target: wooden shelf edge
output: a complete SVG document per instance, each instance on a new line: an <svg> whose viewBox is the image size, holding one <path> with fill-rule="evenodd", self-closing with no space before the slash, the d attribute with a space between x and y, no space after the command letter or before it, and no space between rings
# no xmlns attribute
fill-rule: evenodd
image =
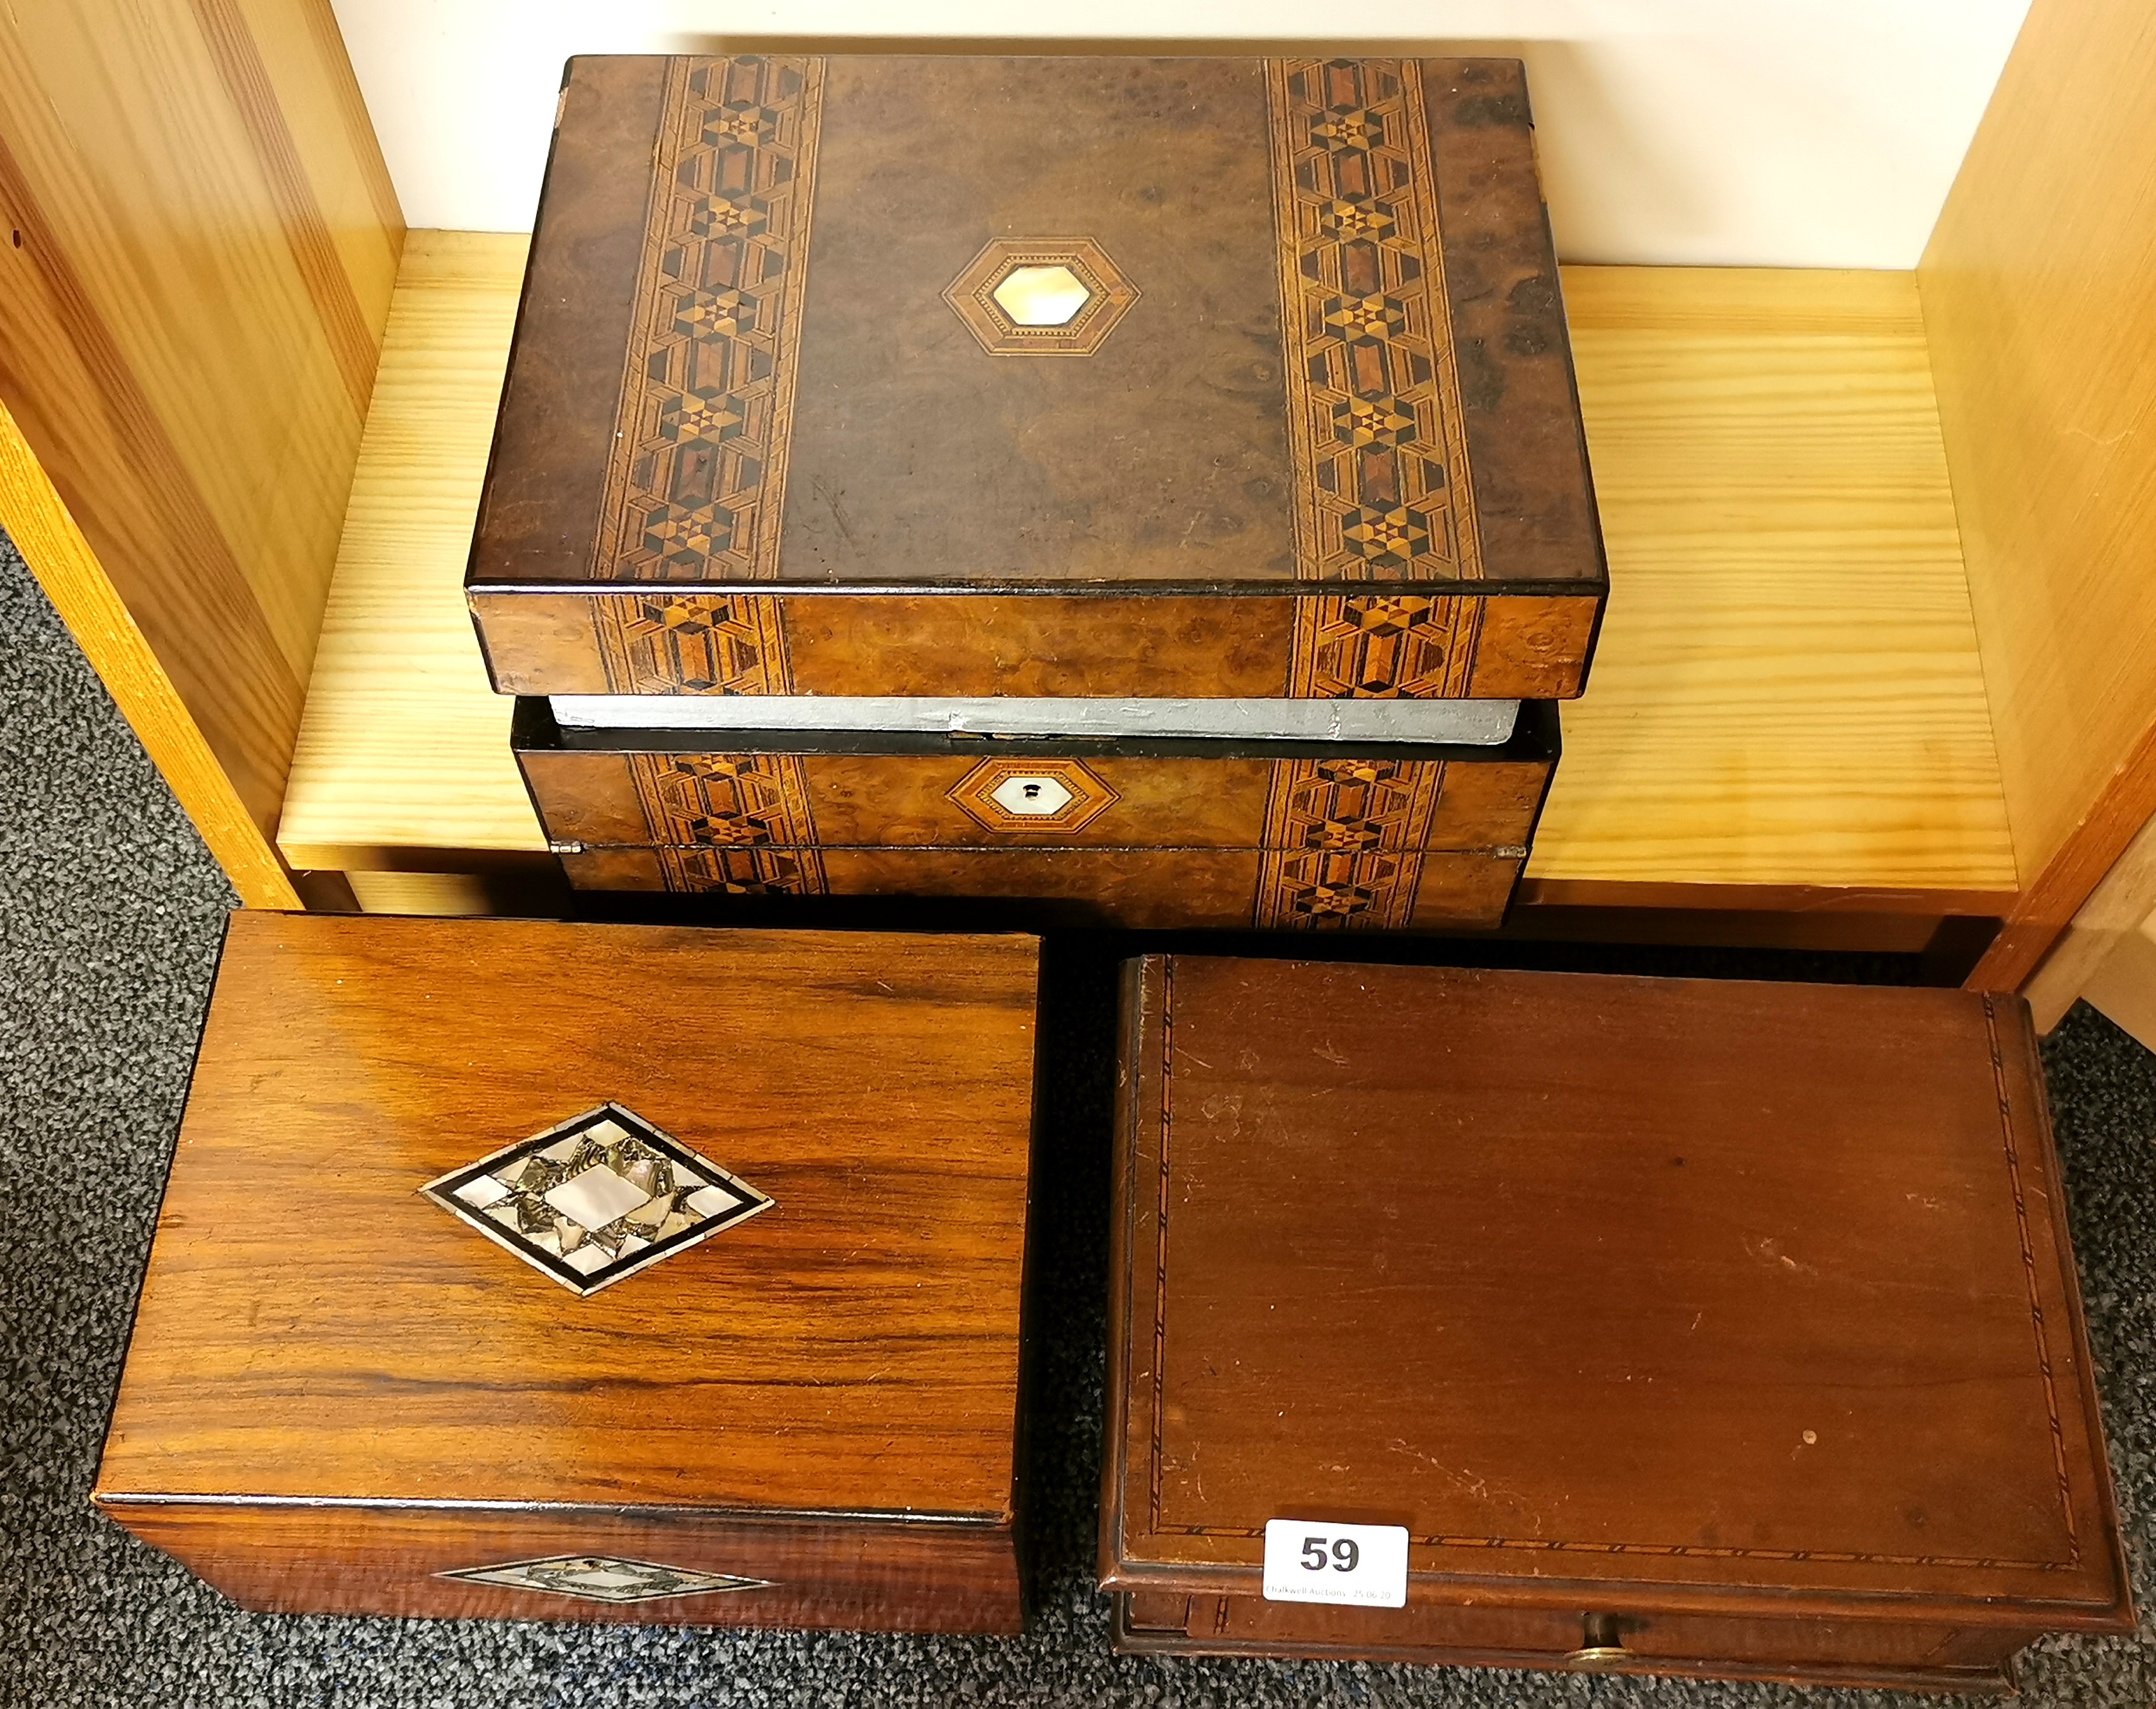
<svg viewBox="0 0 2156 1709"><path fill-rule="evenodd" d="M1563 711L1567 749L1522 896L1553 906L1998 915L2017 888L1912 275L1592 267L1565 270L1583 399L1612 562L1613 598L1588 696ZM280 838L293 864L376 873L501 873L548 860L506 743L507 707L489 691L459 589L521 272L521 237L419 231L409 237Z"/></svg>
<svg viewBox="0 0 2156 1709"><path fill-rule="evenodd" d="M302 900L270 841L249 813L220 762L3 403L0 403L0 522L245 906L297 910Z"/></svg>

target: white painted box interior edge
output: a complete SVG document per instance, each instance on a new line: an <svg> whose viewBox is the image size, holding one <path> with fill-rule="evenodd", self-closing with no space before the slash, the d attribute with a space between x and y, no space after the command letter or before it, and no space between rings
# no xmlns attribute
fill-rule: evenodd
<svg viewBox="0 0 2156 1709"><path fill-rule="evenodd" d="M556 695L550 702L557 722L567 728L629 730L953 733L999 736L1078 736L1502 745L1514 733L1521 703L1515 700L1378 700L1020 698L960 700L895 697Z"/></svg>

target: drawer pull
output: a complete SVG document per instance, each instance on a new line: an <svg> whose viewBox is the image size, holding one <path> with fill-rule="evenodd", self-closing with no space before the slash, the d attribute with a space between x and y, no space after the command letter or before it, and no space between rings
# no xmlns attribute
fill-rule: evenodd
<svg viewBox="0 0 2156 1709"><path fill-rule="evenodd" d="M1589 1671L1608 1668L1630 1657L1622 1642L1620 1622L1616 1615L1589 1614L1584 1616L1582 1645L1564 1656L1564 1666Z"/></svg>

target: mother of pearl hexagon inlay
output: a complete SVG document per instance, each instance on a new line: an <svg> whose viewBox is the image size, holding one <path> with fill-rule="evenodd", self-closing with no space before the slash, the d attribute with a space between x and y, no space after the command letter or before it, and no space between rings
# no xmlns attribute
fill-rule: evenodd
<svg viewBox="0 0 2156 1709"><path fill-rule="evenodd" d="M989 355L1091 355L1141 295L1098 244L1086 238L991 240L944 292L943 297Z"/></svg>
<svg viewBox="0 0 2156 1709"><path fill-rule="evenodd" d="M987 829L1029 833L1077 831L1092 822L1121 798L1093 769L1075 760L1013 758L987 759L973 767L948 793L948 798Z"/></svg>

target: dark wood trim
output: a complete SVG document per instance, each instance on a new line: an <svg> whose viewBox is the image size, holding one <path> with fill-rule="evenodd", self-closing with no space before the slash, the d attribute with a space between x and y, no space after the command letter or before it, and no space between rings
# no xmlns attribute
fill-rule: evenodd
<svg viewBox="0 0 2156 1709"><path fill-rule="evenodd" d="M2148 724L2069 836L2005 912L2002 929L1964 982L1967 988L2010 991L2020 988L2121 854L2156 811L2156 721Z"/></svg>

